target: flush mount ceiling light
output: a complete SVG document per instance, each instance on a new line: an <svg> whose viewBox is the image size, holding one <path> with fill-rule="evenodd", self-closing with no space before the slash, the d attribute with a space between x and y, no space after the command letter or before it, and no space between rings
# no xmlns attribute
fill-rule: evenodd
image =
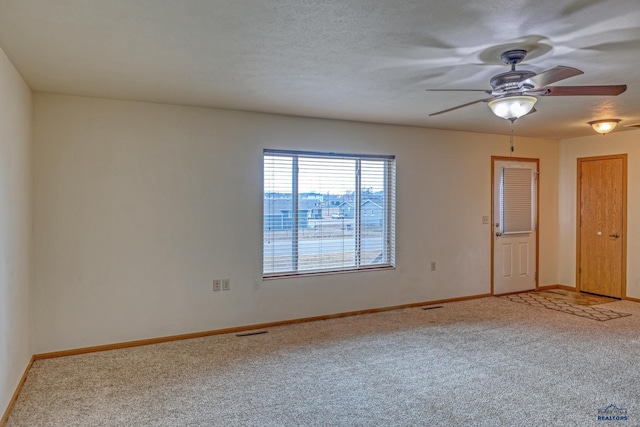
<svg viewBox="0 0 640 427"><path fill-rule="evenodd" d="M620 119L604 119L588 122L589 126L590 124L595 131L603 135L608 133L612 131L620 121Z"/></svg>
<svg viewBox="0 0 640 427"><path fill-rule="evenodd" d="M492 100L488 104L494 114L499 117L510 120L515 120L529 113L533 108L538 99L532 96L516 95L514 96L508 96Z"/></svg>

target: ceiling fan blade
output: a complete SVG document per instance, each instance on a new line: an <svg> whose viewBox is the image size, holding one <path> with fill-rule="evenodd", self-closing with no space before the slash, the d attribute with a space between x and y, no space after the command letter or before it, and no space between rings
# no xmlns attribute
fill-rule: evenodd
<svg viewBox="0 0 640 427"><path fill-rule="evenodd" d="M551 86L543 88L547 93L543 96L595 96L599 95L610 96L616 96L626 91L628 85L597 85L595 86Z"/></svg>
<svg viewBox="0 0 640 427"><path fill-rule="evenodd" d="M569 78L578 75L583 74L583 71L575 68L563 66L557 66L553 68L540 73L528 79L526 79L534 83L536 87L543 87L555 82Z"/></svg>
<svg viewBox="0 0 640 427"><path fill-rule="evenodd" d="M488 98L477 100L464 104L456 106L451 108L436 112L436 113L429 114L429 116L433 116L438 115L445 113L465 107L478 103L483 102L487 102L492 100L496 97L491 97L489 98Z"/></svg>

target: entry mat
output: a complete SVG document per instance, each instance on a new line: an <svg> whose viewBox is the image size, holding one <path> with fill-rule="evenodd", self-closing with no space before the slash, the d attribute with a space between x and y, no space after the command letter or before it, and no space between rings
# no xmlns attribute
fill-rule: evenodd
<svg viewBox="0 0 640 427"><path fill-rule="evenodd" d="M592 305L585 305L583 301L579 302L575 302L575 297L571 296L570 298L562 297L554 291L531 292L514 294L507 295L500 297L511 301L545 308L599 321L605 321L628 316L632 314L613 311L594 304L600 304L607 302L615 301L616 300L604 297L584 296L592 301L590 301ZM603 298L601 302L596 302L595 298Z"/></svg>
<svg viewBox="0 0 640 427"><path fill-rule="evenodd" d="M548 290L535 292L551 299L562 299L566 300L570 303L577 305L584 305L588 306L601 304L618 301L617 299L603 296L595 295L560 289L552 289Z"/></svg>

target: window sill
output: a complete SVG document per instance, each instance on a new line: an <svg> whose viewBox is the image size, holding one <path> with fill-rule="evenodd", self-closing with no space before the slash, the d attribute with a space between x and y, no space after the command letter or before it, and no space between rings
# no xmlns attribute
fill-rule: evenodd
<svg viewBox="0 0 640 427"><path fill-rule="evenodd" d="M330 271L315 271L276 274L272 275L263 275L262 279L265 281L293 278L317 276L331 275L342 274L366 272L378 271L385 270L395 270L395 265L385 265L383 266L378 266L367 268L359 268L349 269Z"/></svg>

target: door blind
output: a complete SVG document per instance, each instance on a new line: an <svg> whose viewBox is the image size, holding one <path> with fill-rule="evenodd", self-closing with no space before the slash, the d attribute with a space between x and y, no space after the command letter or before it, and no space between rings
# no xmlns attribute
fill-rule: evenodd
<svg viewBox="0 0 640 427"><path fill-rule="evenodd" d="M529 233L533 231L533 183L534 171L529 168L516 168L502 167L501 192L501 202L500 202L502 231L505 234Z"/></svg>

